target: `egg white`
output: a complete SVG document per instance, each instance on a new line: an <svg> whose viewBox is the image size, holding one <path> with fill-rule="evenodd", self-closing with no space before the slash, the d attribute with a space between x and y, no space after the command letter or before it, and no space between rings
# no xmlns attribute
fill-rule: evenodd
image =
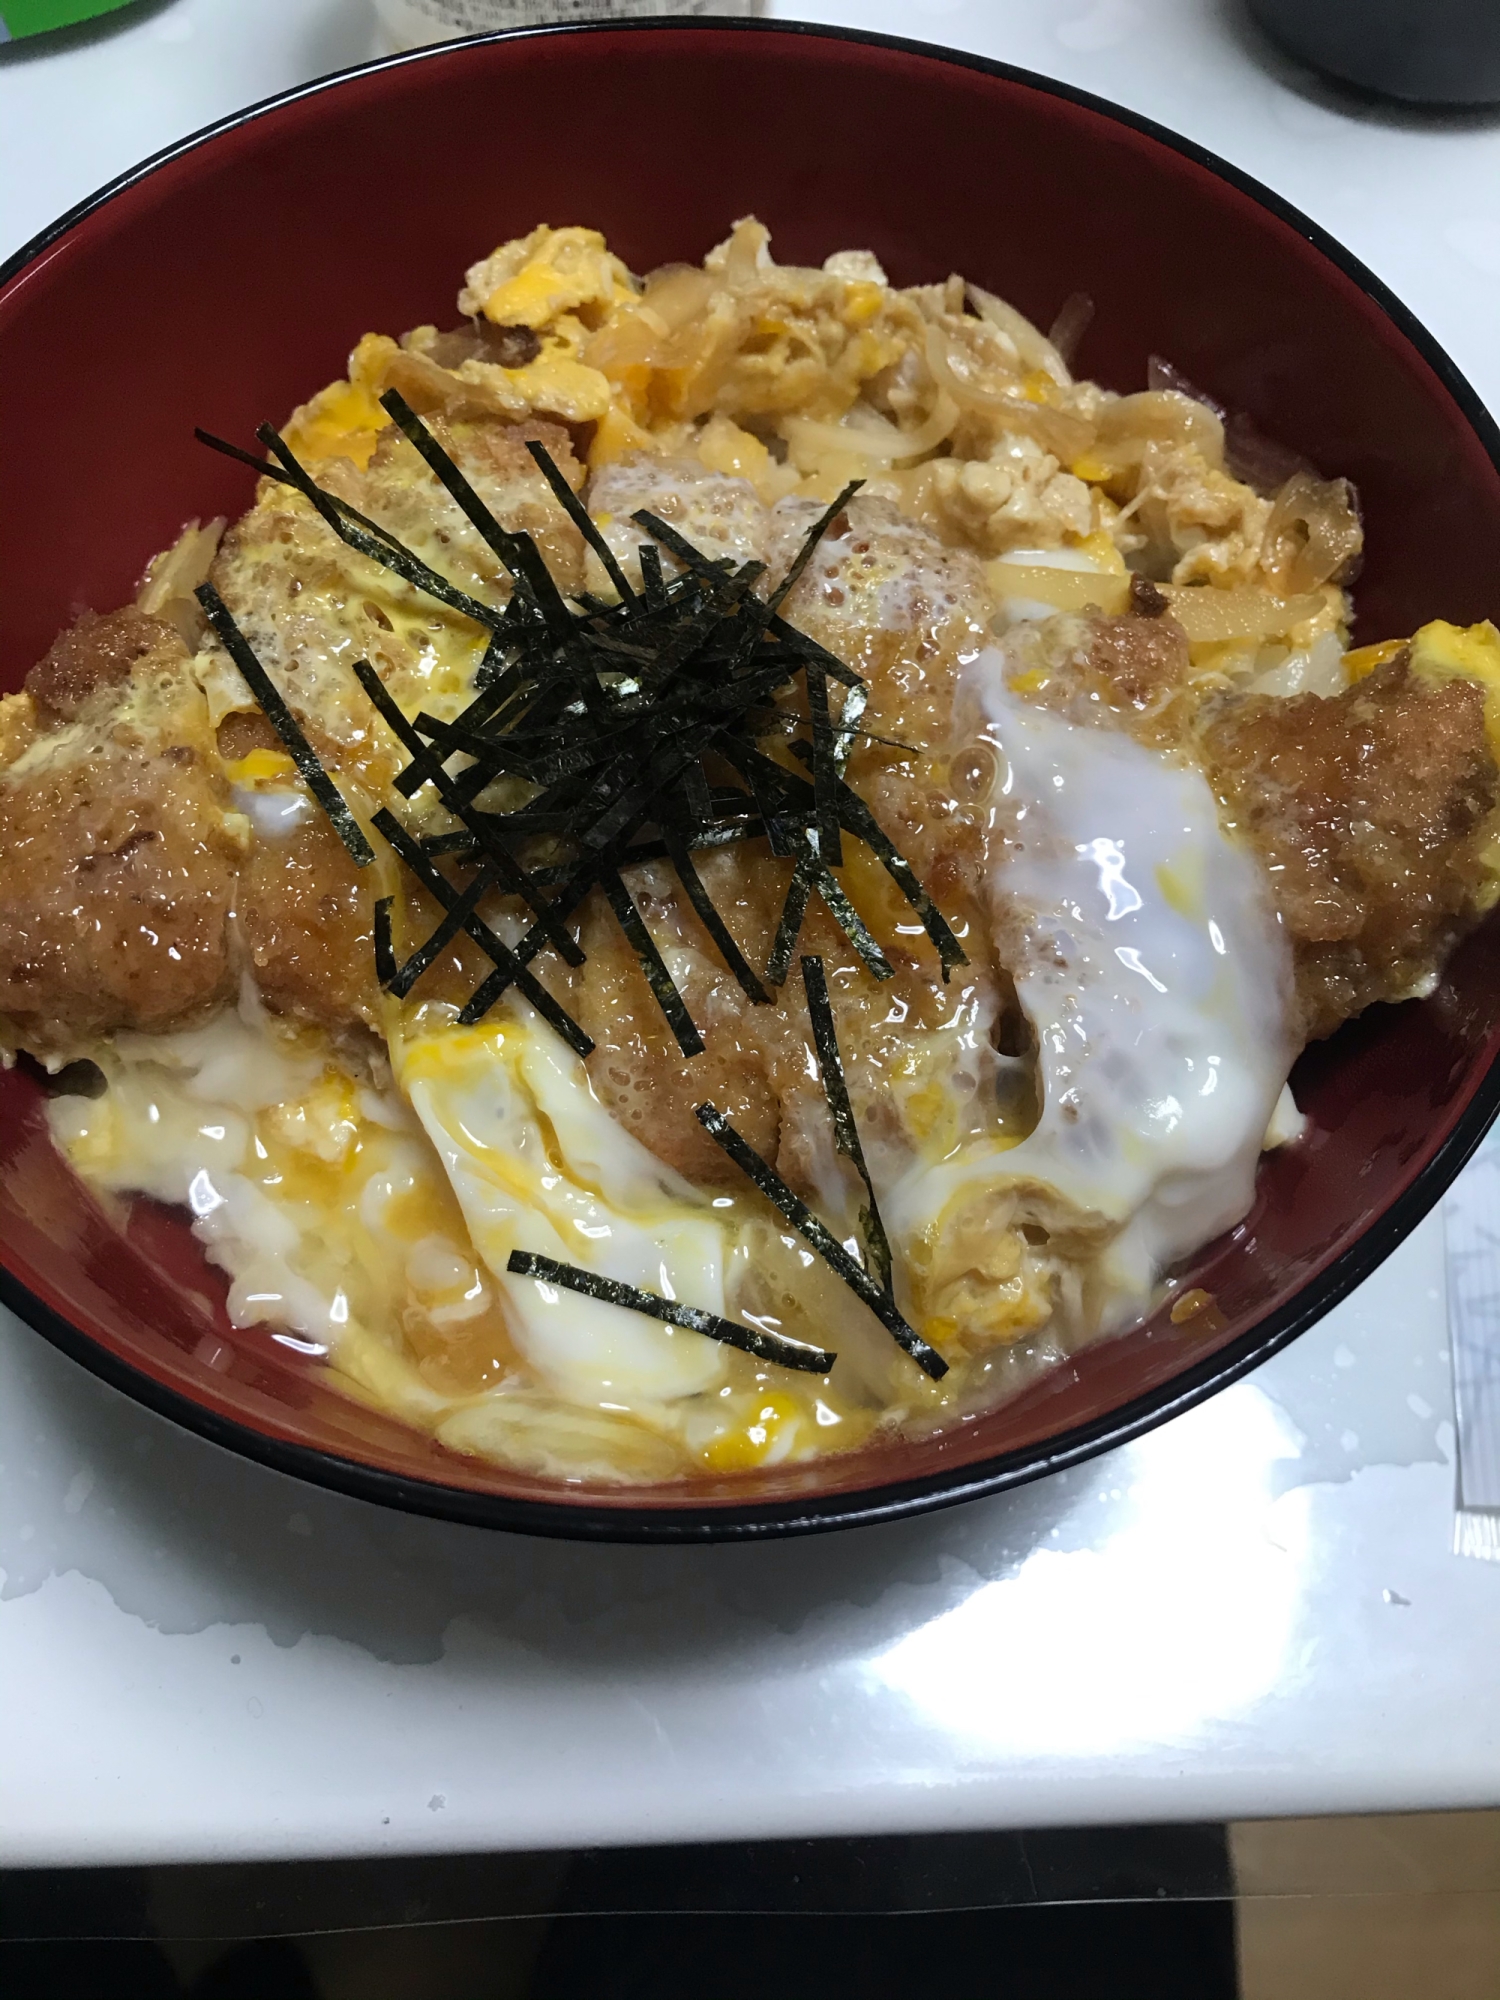
<svg viewBox="0 0 1500 2000"><path fill-rule="evenodd" d="M503 1291L514 1339L539 1376L578 1403L632 1408L704 1393L724 1380L724 1351L701 1335L506 1270L512 1251L529 1251L724 1314L725 1237L709 1202L656 1159L595 1099L583 1064L522 1000L513 999L484 1025L459 1029L446 1009L433 1011L420 1026L398 1028L391 1041L395 1074L438 1154L467 1222L472 1243Z"/></svg>
<svg viewBox="0 0 1500 2000"><path fill-rule="evenodd" d="M1250 1206L1255 1170L1295 1052L1290 1025L1291 955L1252 856L1221 830L1214 798L1202 773L1113 730L1076 724L1018 698L1007 686L1004 655L990 649L968 669L966 696L980 738L997 752L998 771L987 807L990 865L985 890L1003 955L1034 1038L1041 1102L1039 1122L1019 1144L973 1142L945 1162L917 1164L889 1195L890 1219L908 1244L940 1232L944 1214L982 1188L1033 1188L1058 1199L1102 1244L1105 1324L1144 1309L1155 1280L1174 1261L1238 1221ZM1033 1200L1032 1211L1055 1223L1057 1200Z"/></svg>

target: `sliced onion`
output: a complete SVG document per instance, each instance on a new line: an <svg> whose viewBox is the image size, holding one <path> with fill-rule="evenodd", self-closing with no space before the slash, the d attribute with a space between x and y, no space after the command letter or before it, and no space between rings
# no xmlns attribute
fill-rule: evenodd
<svg viewBox="0 0 1500 2000"><path fill-rule="evenodd" d="M1015 600L1048 606L1055 611L1082 612L1091 608L1112 615L1120 615L1129 609L1130 581L1127 575L1093 569L1065 568L1043 563L1019 563L1005 557L986 563L985 574L992 598L1003 604Z"/></svg>
<svg viewBox="0 0 1500 2000"><path fill-rule="evenodd" d="M171 624L192 650L196 650L207 628L205 620L193 592L208 576L227 521L220 515L202 527L196 518L186 525L174 546L151 559L135 601L138 608Z"/></svg>
<svg viewBox="0 0 1500 2000"><path fill-rule="evenodd" d="M1202 405L1213 412L1223 424L1228 422L1227 408L1198 387L1169 361L1159 355L1148 356L1147 383L1149 391L1175 391Z"/></svg>
<svg viewBox="0 0 1500 2000"><path fill-rule="evenodd" d="M1263 643L1286 637L1294 627L1320 614L1326 607L1321 594L1311 593L1283 598L1253 584L1222 588L1210 585L1160 586L1172 613L1192 643L1203 644L1245 641Z"/></svg>
<svg viewBox="0 0 1500 2000"><path fill-rule="evenodd" d="M983 386L954 367L952 341L940 328L928 327L926 350L929 367L937 383L961 406L997 419L1006 429L1032 437L1067 466L1090 449L1094 436L1093 426L1079 416L1031 401L1021 393Z"/></svg>
<svg viewBox="0 0 1500 2000"><path fill-rule="evenodd" d="M1070 371L1080 343L1095 315L1095 302L1086 292L1076 291L1065 300L1047 334L1047 339Z"/></svg>
<svg viewBox="0 0 1500 2000"><path fill-rule="evenodd" d="M650 366L670 331L663 319L648 307L642 305L619 311L589 340L582 357L586 364L616 378L632 367Z"/></svg>
<svg viewBox="0 0 1500 2000"><path fill-rule="evenodd" d="M524 407L514 397L507 401L485 384L454 375L414 350L399 350L386 360L375 393L394 387L419 415L441 414L452 420L483 420L494 416L514 420L518 408Z"/></svg>
<svg viewBox="0 0 1500 2000"><path fill-rule="evenodd" d="M1274 497L1292 476L1300 472L1316 475L1310 463L1299 453L1261 432L1249 417L1240 411L1230 414L1226 428L1226 468L1234 479L1250 486L1262 497Z"/></svg>
<svg viewBox="0 0 1500 2000"><path fill-rule="evenodd" d="M770 233L766 226L751 218L746 218L735 225L728 243L723 269L723 280L729 290L744 291L764 282L766 272L761 258L769 243Z"/></svg>
<svg viewBox="0 0 1500 2000"><path fill-rule="evenodd" d="M1233 478L1252 487L1262 497L1273 497L1294 473L1313 471L1306 458L1262 432L1245 412L1231 410L1201 389L1165 358L1153 354L1148 361L1148 388L1152 390L1177 390L1213 411L1225 425L1225 466Z"/></svg>
<svg viewBox="0 0 1500 2000"><path fill-rule="evenodd" d="M1224 426L1217 414L1205 404L1175 389L1147 390L1107 403L1098 416L1096 449L1104 456L1133 462L1141 456L1147 443L1168 443L1196 449L1211 467L1222 467L1224 452Z"/></svg>
<svg viewBox="0 0 1500 2000"><path fill-rule="evenodd" d="M1055 345L1031 322L1015 308L995 295L971 284L967 288L967 298L979 316L1008 335L1026 367L1043 370L1060 387L1072 386L1072 377L1062 356Z"/></svg>
<svg viewBox="0 0 1500 2000"><path fill-rule="evenodd" d="M582 357L586 364L618 379L632 367L668 365L668 349L674 337L704 315L718 287L714 277L696 266L667 265L650 274L644 294L635 306L621 308L593 335Z"/></svg>
<svg viewBox="0 0 1500 2000"><path fill-rule="evenodd" d="M960 415L954 397L940 390L932 413L919 428L904 433L881 418L878 423L834 424L803 418L788 418L781 428L794 452L805 455L830 454L875 465L888 465L927 453L947 439Z"/></svg>
<svg viewBox="0 0 1500 2000"><path fill-rule="evenodd" d="M937 326L929 325L926 335L925 352L929 369L939 386L948 390L960 405L985 410L1004 411L1013 401L1021 400L1016 391L997 388L978 381L954 365L954 344L950 336Z"/></svg>
<svg viewBox="0 0 1500 2000"><path fill-rule="evenodd" d="M1310 693L1328 698L1340 694L1347 684L1342 644L1335 633L1324 631L1307 650L1291 652L1271 666L1258 672L1248 685L1247 692L1285 698Z"/></svg>
<svg viewBox="0 0 1500 2000"><path fill-rule="evenodd" d="M1278 494L1265 533L1266 569L1284 589L1309 592L1330 581L1343 581L1364 546L1356 493L1350 482L1343 479L1325 481L1303 471L1289 478Z"/></svg>
<svg viewBox="0 0 1500 2000"><path fill-rule="evenodd" d="M674 264L661 267L648 278L640 304L659 319L667 330L675 330L706 308L717 286L714 275L696 266Z"/></svg>

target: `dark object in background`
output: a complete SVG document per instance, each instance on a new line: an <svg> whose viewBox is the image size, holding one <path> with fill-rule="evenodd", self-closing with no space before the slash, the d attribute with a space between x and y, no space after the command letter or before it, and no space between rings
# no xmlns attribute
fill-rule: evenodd
<svg viewBox="0 0 1500 2000"><path fill-rule="evenodd" d="M1410 102L1450 106L1500 104L1500 0L1249 0L1250 13L1267 34L1289 53L1329 77L1378 94Z"/></svg>
<svg viewBox="0 0 1500 2000"><path fill-rule="evenodd" d="M830 1995L860 1995L862 2000L904 2000L938 1991L948 2000L1235 2000L1238 1988L1233 1904L1226 1901L1071 1905L897 1916L592 1917L554 1921L526 1987L527 2000L700 2000L764 2000L829 2000Z"/></svg>
<svg viewBox="0 0 1500 2000"><path fill-rule="evenodd" d="M907 2000L935 1989L955 2000L1237 2000L1235 1913L1229 1900L1081 1904L922 1914L579 1915L291 1940L258 1940L230 1947L195 1978L183 1984L158 1946L118 1940L0 1946L0 1979L17 2000L264 2000L322 2000L353 1991L383 2000L422 2000L483 1992L497 2000L825 2000L850 1993L866 2000Z"/></svg>
<svg viewBox="0 0 1500 2000"><path fill-rule="evenodd" d="M956 2000L1235 2000L1235 1886L1223 1827L1190 1824L721 1843L532 1854L421 1856L173 1867L0 1870L0 1994L31 2000L307 2000L352 1992L377 2000L576 2000L844 2000L907 2000L935 1989ZM173 1971L172 1940L229 1941L191 1978Z"/></svg>

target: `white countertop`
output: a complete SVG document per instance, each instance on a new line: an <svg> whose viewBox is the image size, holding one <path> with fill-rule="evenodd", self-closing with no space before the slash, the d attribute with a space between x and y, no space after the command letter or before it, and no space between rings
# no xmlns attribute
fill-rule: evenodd
<svg viewBox="0 0 1500 2000"><path fill-rule="evenodd" d="M0 1863L202 1860L969 1828L1495 1804L1500 1794L1500 1567L1452 1555L1454 1486L1441 1218L1432 1217L1346 1306L1247 1381L1121 1452L1014 1494L880 1529L757 1548L594 1548L512 1538L407 1518L305 1487L220 1451L133 1406L0 1313ZM1110 96L1197 138L1277 188L1349 244L1415 309L1500 411L1500 121L1344 113L1257 59L1227 0L910 0L769 11L924 36L1007 58ZM364 0L166 0L116 23L0 54L0 256L137 157L239 105L368 53Z"/></svg>

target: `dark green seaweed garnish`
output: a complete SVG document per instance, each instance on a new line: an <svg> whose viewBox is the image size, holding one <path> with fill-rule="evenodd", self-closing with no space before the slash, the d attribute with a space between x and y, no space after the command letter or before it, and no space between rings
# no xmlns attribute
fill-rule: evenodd
<svg viewBox="0 0 1500 2000"><path fill-rule="evenodd" d="M893 1297L892 1255L850 1101L823 964L819 956L802 956L800 963L823 1088L829 1106L837 1150L852 1162L864 1186L867 1199L858 1216L866 1269L889 1299Z"/></svg>
<svg viewBox="0 0 1500 2000"><path fill-rule="evenodd" d="M422 714L408 721L367 662L355 666L361 685L409 759L393 786L411 798L428 788L450 820L415 837L388 813L376 825L446 911L440 935L398 967L382 956L383 985L406 993L460 928L495 962L459 1017L477 1021L512 983L536 1002L537 981L519 976L547 948L577 967L584 955L568 923L595 888L603 893L684 1055L698 1053L703 1039L621 871L666 860L726 966L752 1000L762 1001L786 979L812 896L818 895L875 977L890 977L891 964L834 875L848 835L869 845L919 913L947 971L965 957L950 928L844 774L868 697L862 677L780 616L788 592L859 486L852 482L813 525L787 575L768 599L756 593L765 566L706 556L667 522L643 509L632 518L654 539L641 547L638 591L543 446L527 445L545 480L610 577L618 599L563 599L531 537L503 528L426 423L394 391L382 404L514 581L504 609L479 603L409 552L391 533L318 485L271 427L261 426L265 461L203 434L205 441L298 490L345 543L441 603L474 619L489 635L472 702L449 721ZM715 907L690 856L697 850L759 837L795 864L764 974L751 966ZM783 704L801 675L812 741L791 746L810 771L811 782L765 752L797 719ZM534 921L511 949L478 916L478 902L491 893L524 902ZM278 728L295 722L267 678ZM575 1048L582 1033L553 1001L547 1018L568 1020ZM456 884L434 866L441 855L462 871ZM830 703L830 680L844 688L840 710ZM478 883L460 922L452 909ZM681 567L668 579L661 549ZM298 768L320 770L308 748Z"/></svg>
<svg viewBox="0 0 1500 2000"><path fill-rule="evenodd" d="M206 581L195 592L205 615L289 753L310 793L321 807L357 866L363 867L375 860L374 852L345 799L329 777L278 689L260 662L214 586Z"/></svg>
<svg viewBox="0 0 1500 2000"><path fill-rule="evenodd" d="M462 893L435 867L404 826L384 807L371 821L412 873L448 912L440 928L444 943L462 928L492 961L497 971L489 977L503 982L495 989L494 999L512 983L563 1038L583 1057L591 1053L595 1044L528 969L525 963L477 915L478 894L470 901L473 883ZM490 883L483 870L476 878L482 892ZM424 945L416 955L425 957L422 970L431 960Z"/></svg>
<svg viewBox="0 0 1500 2000"><path fill-rule="evenodd" d="M443 803L461 820L499 886L524 899L547 927L549 941L570 964L582 965L584 956L576 942L553 915L549 902L501 842L500 837L462 797L439 763L431 767L426 781L433 782ZM377 710L417 760L425 760L429 754L414 726L408 724L368 661L356 661L352 670ZM495 696L493 685L473 706L481 708Z"/></svg>
<svg viewBox="0 0 1500 2000"><path fill-rule="evenodd" d="M555 496L599 559L622 602L631 603L636 594L603 534L543 446L535 440L528 440L527 449L543 474Z"/></svg>
<svg viewBox="0 0 1500 2000"><path fill-rule="evenodd" d="M374 906L375 969L383 989L403 997L461 932L493 963L457 1017L478 1022L513 985L581 1056L594 1044L529 968L549 948L577 967L585 957L569 923L596 888L604 895L685 1057L701 1052L704 1042L623 872L668 863L723 961L751 1001L764 1004L786 977L815 892L875 978L891 977L890 963L833 873L849 836L870 848L920 917L947 974L966 959L959 940L845 774L869 699L862 676L780 615L790 591L858 488L853 481L812 526L786 576L767 598L757 593L765 565L706 556L667 522L642 509L639 590L542 445L527 445L544 479L608 575L618 597L564 599L531 537L504 528L425 422L392 390L381 402L513 581L503 609L475 600L406 549L392 533L318 485L269 425L256 433L272 457L263 460L200 431L203 441L300 492L344 544L476 625L488 636L471 703L456 717L406 716L367 661L353 671L409 760L393 782L400 798L431 792L452 823L416 834L386 808L372 822L411 875L443 907L442 921L402 964L395 954L390 898ZM838 1148L857 1170L868 1198L859 1215L863 1266L710 1103L696 1113L713 1140L934 1380L948 1368L894 1305L890 1250L849 1100L821 961L807 956L801 963L819 1066ZM752 967L712 901L692 854L755 838L794 864L764 976ZM835 1356L540 1256L516 1251L508 1268L709 1335L786 1366L827 1374ZM361 829L216 592L205 584L198 598L317 799L361 866L375 858ZM492 894L527 906L533 921L511 946L479 914ZM800 723L787 701L801 675L811 737L789 742L807 777L768 753ZM680 566L666 576L662 549ZM829 682L844 690L836 713Z"/></svg>
<svg viewBox="0 0 1500 2000"><path fill-rule="evenodd" d="M712 1138L743 1173L822 1258L832 1271L864 1302L914 1361L935 1381L947 1374L949 1365L906 1321L875 1276L862 1268L827 1227L756 1152L711 1102L696 1106L696 1116Z"/></svg>
<svg viewBox="0 0 1500 2000"><path fill-rule="evenodd" d="M771 995L744 956L738 944L711 899L683 838L676 834L668 834L664 846L684 891L728 968L735 976L748 998L755 1004L771 1004Z"/></svg>
<svg viewBox="0 0 1500 2000"><path fill-rule="evenodd" d="M566 1288L586 1297L612 1304L713 1338L770 1363L826 1377L836 1362L837 1355L792 1341L780 1335L728 1319L703 1308L684 1304L578 1267L562 1264L542 1255L517 1250L511 1253L507 1266L509 1273Z"/></svg>
<svg viewBox="0 0 1500 2000"><path fill-rule="evenodd" d="M814 802L817 820L819 858L829 867L842 866L843 858L835 790L839 775L834 759L835 742L829 703L827 675L820 663L809 661L804 670L813 727Z"/></svg>
<svg viewBox="0 0 1500 2000"><path fill-rule="evenodd" d="M506 613L465 594L403 547L396 538L342 499L319 488L269 426L260 426L258 436L271 439L284 464L272 464L200 428L194 432L198 441L303 494L337 536L351 549L382 565L439 602L488 629L499 629Z"/></svg>
<svg viewBox="0 0 1500 2000"><path fill-rule="evenodd" d="M619 874L611 870L600 872L599 883L628 941L636 952L641 967L684 1055L690 1057L702 1053L704 1044L655 942Z"/></svg>
<svg viewBox="0 0 1500 2000"><path fill-rule="evenodd" d="M493 878L482 867L446 913L438 926L384 984L393 997L404 998L421 976L467 924L483 897L493 886Z"/></svg>
<svg viewBox="0 0 1500 2000"><path fill-rule="evenodd" d="M565 602L531 536L504 529L427 426L395 390L388 390L379 401L415 448L485 542L513 574L518 586L526 585L552 636L566 638L572 621Z"/></svg>

